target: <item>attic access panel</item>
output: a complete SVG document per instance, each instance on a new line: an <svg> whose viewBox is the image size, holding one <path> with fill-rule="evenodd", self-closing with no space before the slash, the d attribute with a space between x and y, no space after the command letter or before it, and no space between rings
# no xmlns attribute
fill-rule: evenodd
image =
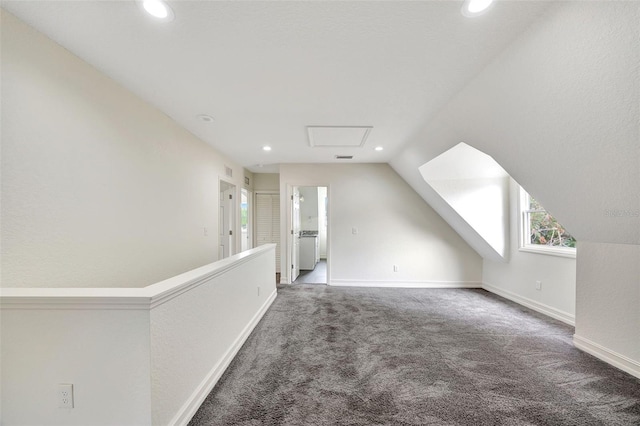
<svg viewBox="0 0 640 426"><path fill-rule="evenodd" d="M307 126L310 147L319 147L342 148L346 147L357 148L363 147L372 128L372 126Z"/></svg>

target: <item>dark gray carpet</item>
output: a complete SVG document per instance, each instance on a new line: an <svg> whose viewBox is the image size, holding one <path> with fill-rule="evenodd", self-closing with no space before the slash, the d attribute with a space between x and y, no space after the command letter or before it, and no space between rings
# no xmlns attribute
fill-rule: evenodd
<svg viewBox="0 0 640 426"><path fill-rule="evenodd" d="M192 420L190 425L601 425L640 425L640 381L574 348L571 342L573 328L481 290L340 288L308 285L280 286L278 297Z"/></svg>

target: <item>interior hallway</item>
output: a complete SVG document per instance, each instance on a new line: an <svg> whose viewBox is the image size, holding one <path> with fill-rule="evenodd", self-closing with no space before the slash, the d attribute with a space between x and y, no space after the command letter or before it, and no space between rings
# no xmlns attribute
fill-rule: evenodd
<svg viewBox="0 0 640 426"><path fill-rule="evenodd" d="M300 275L298 277L294 282L294 284L327 284L327 264L326 260L322 259L316 264L315 269L308 271L300 271Z"/></svg>

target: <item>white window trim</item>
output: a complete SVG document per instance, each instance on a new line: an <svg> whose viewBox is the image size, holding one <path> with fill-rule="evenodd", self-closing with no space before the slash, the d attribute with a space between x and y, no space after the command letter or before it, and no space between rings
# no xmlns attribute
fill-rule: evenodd
<svg viewBox="0 0 640 426"><path fill-rule="evenodd" d="M572 258L576 259L576 249L568 247L556 247L534 244L529 243L529 230L527 225L525 228L525 210L528 210L528 194L521 186L518 194L518 218L519 240L519 251L560 257Z"/></svg>

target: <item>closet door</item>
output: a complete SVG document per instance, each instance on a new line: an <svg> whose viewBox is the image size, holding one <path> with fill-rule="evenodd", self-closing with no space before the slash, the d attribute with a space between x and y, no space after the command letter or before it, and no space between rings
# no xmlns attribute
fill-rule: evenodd
<svg viewBox="0 0 640 426"><path fill-rule="evenodd" d="M280 272L280 203L279 194L275 193L257 193L255 197L255 208L256 210L255 223L256 247L268 243L276 243L276 272Z"/></svg>

